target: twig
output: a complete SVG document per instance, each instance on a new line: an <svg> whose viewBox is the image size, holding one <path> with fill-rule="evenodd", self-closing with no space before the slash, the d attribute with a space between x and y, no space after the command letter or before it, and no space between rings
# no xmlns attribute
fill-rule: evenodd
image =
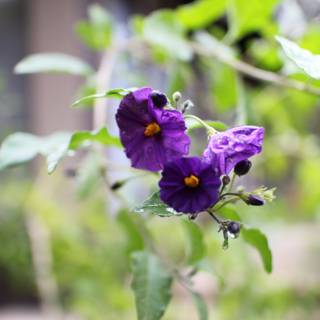
<svg viewBox="0 0 320 320"><path fill-rule="evenodd" d="M193 49L197 54L212 57L217 59L221 62L226 64L235 69L239 72L253 78L272 83L280 86L294 89L299 91L303 91L312 94L316 95L320 95L320 88L307 84L303 82L291 79L270 71L264 70L253 66L219 50L214 50L197 42L190 42Z"/></svg>

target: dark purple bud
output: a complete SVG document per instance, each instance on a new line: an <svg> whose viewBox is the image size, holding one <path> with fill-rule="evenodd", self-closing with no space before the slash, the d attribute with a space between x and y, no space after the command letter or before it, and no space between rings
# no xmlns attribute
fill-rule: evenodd
<svg viewBox="0 0 320 320"><path fill-rule="evenodd" d="M167 105L168 101L166 95L158 91L153 91L150 96L153 103L157 108L162 108Z"/></svg>
<svg viewBox="0 0 320 320"><path fill-rule="evenodd" d="M247 201L245 202L249 205L256 206L261 206L265 204L265 201L260 197L256 195L250 194L252 195L249 195Z"/></svg>
<svg viewBox="0 0 320 320"><path fill-rule="evenodd" d="M238 176L242 176L247 174L249 171L252 165L251 161L247 160L243 160L237 163L234 169L234 171Z"/></svg>
<svg viewBox="0 0 320 320"><path fill-rule="evenodd" d="M229 184L231 180L229 176L226 175L222 177L222 182L224 186L225 184L225 186Z"/></svg>
<svg viewBox="0 0 320 320"><path fill-rule="evenodd" d="M240 223L233 221L232 221L228 224L227 228L228 232L234 235L235 235L239 234L241 227Z"/></svg>
<svg viewBox="0 0 320 320"><path fill-rule="evenodd" d="M126 181L122 180L123 181L117 181L110 186L110 189L113 191L115 191L119 189L124 185Z"/></svg>

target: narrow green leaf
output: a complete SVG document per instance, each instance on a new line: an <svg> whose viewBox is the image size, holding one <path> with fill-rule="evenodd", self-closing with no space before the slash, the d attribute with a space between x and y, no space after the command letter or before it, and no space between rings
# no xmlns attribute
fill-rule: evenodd
<svg viewBox="0 0 320 320"><path fill-rule="evenodd" d="M180 213L176 212L173 208L168 207L165 203L162 202L159 196L159 192L155 192L148 198L139 206L136 207L132 210L136 213L142 214L145 213L149 213L160 216L161 217L169 217L173 216L182 215L182 213Z"/></svg>
<svg viewBox="0 0 320 320"><path fill-rule="evenodd" d="M132 271L133 275L132 288L134 292L137 312L138 320L159 320L163 315L171 298L171 291L172 277L162 265L158 257L148 252L140 251L132 254Z"/></svg>
<svg viewBox="0 0 320 320"><path fill-rule="evenodd" d="M315 79L320 79L320 55L313 54L308 50L304 49L300 47L295 43L283 37L276 36L276 40L280 43L286 56L292 60L299 68L303 70L306 74Z"/></svg>
<svg viewBox="0 0 320 320"><path fill-rule="evenodd" d="M190 60L193 54L192 49L186 40L185 35L185 31L182 26L177 19L176 15L174 11L167 9L155 11L152 14L145 18L143 25L144 29L144 33L143 34L145 39L152 44L158 46L162 48L173 57L186 61Z"/></svg>
<svg viewBox="0 0 320 320"><path fill-rule="evenodd" d="M70 141L69 148L70 150L74 150L77 149L85 144L90 145L93 141L98 142L105 145L112 145L117 147L121 147L122 146L120 141L119 138L110 135L106 127L101 128L101 129L93 131L81 131L75 132L72 136Z"/></svg>
<svg viewBox="0 0 320 320"><path fill-rule="evenodd" d="M117 88L104 92L106 93L99 93L91 95L86 96L79 99L75 101L72 105L74 107L76 107L84 103L93 99L106 98L108 97L111 98L121 99L129 93L135 90L137 88L130 88L126 89L122 88Z"/></svg>
<svg viewBox="0 0 320 320"><path fill-rule="evenodd" d="M86 76L93 73L93 69L86 63L80 59L76 57L70 55L59 53L40 53L28 56L20 61L14 68L14 72L18 74L46 73L63 73L67 74L76 75Z"/></svg>
<svg viewBox="0 0 320 320"><path fill-rule="evenodd" d="M263 262L264 268L266 272L271 273L272 271L272 253L269 247L268 241L267 238L260 230L256 229L252 229L242 228L241 233L242 236L246 242L257 249L260 255Z"/></svg>
<svg viewBox="0 0 320 320"><path fill-rule="evenodd" d="M197 309L198 315L198 319L201 320L207 320L209 319L208 310L207 306L202 296L199 294L193 291L191 292L194 303Z"/></svg>
<svg viewBox="0 0 320 320"><path fill-rule="evenodd" d="M199 0L185 5L179 6L176 11L178 21L187 29L197 29L202 28L206 26L220 16L221 16L226 8L226 0L216 0L213 4L212 0Z"/></svg>
<svg viewBox="0 0 320 320"><path fill-rule="evenodd" d="M204 243L203 234L201 230L194 222L187 220L183 220L183 224L186 232L187 238L186 250L187 262L188 264L193 265L195 264L204 258L206 252L206 248Z"/></svg>

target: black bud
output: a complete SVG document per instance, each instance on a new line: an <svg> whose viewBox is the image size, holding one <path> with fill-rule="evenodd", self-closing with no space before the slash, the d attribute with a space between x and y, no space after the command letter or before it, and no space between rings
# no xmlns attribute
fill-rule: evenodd
<svg viewBox="0 0 320 320"><path fill-rule="evenodd" d="M237 163L234 169L234 172L239 176L246 175L249 171L252 165L251 161L247 160L244 160Z"/></svg>
<svg viewBox="0 0 320 320"><path fill-rule="evenodd" d="M157 108L162 108L167 105L168 101L166 95L158 91L153 91L150 96L154 104Z"/></svg>
<svg viewBox="0 0 320 320"><path fill-rule="evenodd" d="M260 197L256 195L251 194L250 196L249 194L247 201L246 199L246 203L249 205L256 206L261 206L265 204L265 201Z"/></svg>
<svg viewBox="0 0 320 320"><path fill-rule="evenodd" d="M222 182L224 186L225 184L225 186L229 184L231 180L229 176L226 175L222 177Z"/></svg>
<svg viewBox="0 0 320 320"><path fill-rule="evenodd" d="M111 185L110 188L112 191L115 191L119 189L124 185L125 181L117 181Z"/></svg>
<svg viewBox="0 0 320 320"><path fill-rule="evenodd" d="M239 234L241 227L240 223L233 221L232 221L228 224L227 228L228 232L234 235L235 235Z"/></svg>

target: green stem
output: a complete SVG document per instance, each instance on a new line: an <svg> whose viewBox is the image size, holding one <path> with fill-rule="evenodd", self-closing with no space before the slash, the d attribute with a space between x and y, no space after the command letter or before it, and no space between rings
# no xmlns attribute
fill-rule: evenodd
<svg viewBox="0 0 320 320"><path fill-rule="evenodd" d="M230 184L228 190L229 193L232 189L235 181L236 175L234 171L233 173Z"/></svg>
<svg viewBox="0 0 320 320"><path fill-rule="evenodd" d="M194 115L190 115L190 114L188 115L184 115L184 118L187 119L192 119L196 121L202 125L208 132L209 135L212 135L218 133L218 131L212 127L205 123L205 121L204 121L198 117Z"/></svg>

